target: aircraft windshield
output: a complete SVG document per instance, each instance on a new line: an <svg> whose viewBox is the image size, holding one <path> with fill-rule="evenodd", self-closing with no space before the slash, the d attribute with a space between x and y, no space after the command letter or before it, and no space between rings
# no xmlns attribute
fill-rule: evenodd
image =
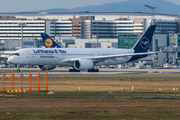
<svg viewBox="0 0 180 120"><path fill-rule="evenodd" d="M19 56L21 54L17 53L14 53L10 54L10 56Z"/></svg>

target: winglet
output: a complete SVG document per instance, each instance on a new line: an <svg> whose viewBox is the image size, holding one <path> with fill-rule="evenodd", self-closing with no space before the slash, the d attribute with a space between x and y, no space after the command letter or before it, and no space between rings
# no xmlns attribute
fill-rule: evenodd
<svg viewBox="0 0 180 120"><path fill-rule="evenodd" d="M56 48L54 47L58 48L61 48L52 38L45 33L41 33L41 36L43 40L43 42L46 48Z"/></svg>

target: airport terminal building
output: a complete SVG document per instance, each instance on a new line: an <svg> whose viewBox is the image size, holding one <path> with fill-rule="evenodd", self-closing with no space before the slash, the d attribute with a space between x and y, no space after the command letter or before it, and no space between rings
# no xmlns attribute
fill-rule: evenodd
<svg viewBox="0 0 180 120"><path fill-rule="evenodd" d="M34 13L28 12L30 13L0 13L0 40L5 39L8 37L11 39L21 39L21 26L22 28L24 38L29 38L33 37L40 38L39 33L46 33L50 35L50 36L54 38L57 36L74 36L78 39L82 39L105 38L105 39L112 38L118 38L118 34L142 34L149 26L151 22L151 13L133 12L91 12L93 13L87 12L57 12L51 13L53 12L47 13L40 12L38 13L34 12ZM156 13L156 22L158 26L156 30L156 34L160 34L179 33L179 22L178 15L170 14Z"/></svg>
<svg viewBox="0 0 180 120"><path fill-rule="evenodd" d="M122 18L117 18L119 19L111 20L104 20L106 19L100 20L90 20L78 19L74 19L63 21L58 21L58 20L51 23L50 32L51 37L60 36L74 36L81 39L90 39L97 38L101 39L118 38L118 35L125 34L142 34L149 26L151 22L151 20L136 18L133 20ZM166 34L177 33L178 31L178 26L177 28L178 22L175 20L155 20L156 24L158 24L155 34ZM74 21L79 21L75 23Z"/></svg>

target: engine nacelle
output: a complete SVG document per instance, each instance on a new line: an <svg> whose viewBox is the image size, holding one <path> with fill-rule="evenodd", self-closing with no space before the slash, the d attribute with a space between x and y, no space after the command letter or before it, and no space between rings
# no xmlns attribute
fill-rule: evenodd
<svg viewBox="0 0 180 120"><path fill-rule="evenodd" d="M56 67L56 65L39 65L39 68L42 70L46 70L46 68L49 70L55 69Z"/></svg>
<svg viewBox="0 0 180 120"><path fill-rule="evenodd" d="M77 70L88 70L93 68L94 67L93 62L92 60L84 59L79 59L80 60L76 60L74 63L74 68Z"/></svg>

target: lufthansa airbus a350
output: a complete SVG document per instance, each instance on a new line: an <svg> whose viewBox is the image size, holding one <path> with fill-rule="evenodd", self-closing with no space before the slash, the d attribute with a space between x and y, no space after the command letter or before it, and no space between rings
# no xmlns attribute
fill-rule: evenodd
<svg viewBox="0 0 180 120"><path fill-rule="evenodd" d="M41 34L42 37L45 45L50 48L26 48L18 50L11 54L8 60L9 63L21 65L37 65L42 69L54 69L57 65L62 66L68 66L73 68L68 70L70 71L68 72L78 72L81 70L88 70L88 72L98 72L99 70L94 68L97 66L102 65L114 65L126 63L146 57L149 55L154 54L153 52L148 52L148 50L152 41L152 37L154 33L156 26L157 25L151 25L145 32L137 42L132 49L118 49L112 48L114 49L108 48L60 48L60 46L50 37L46 34Z"/></svg>

